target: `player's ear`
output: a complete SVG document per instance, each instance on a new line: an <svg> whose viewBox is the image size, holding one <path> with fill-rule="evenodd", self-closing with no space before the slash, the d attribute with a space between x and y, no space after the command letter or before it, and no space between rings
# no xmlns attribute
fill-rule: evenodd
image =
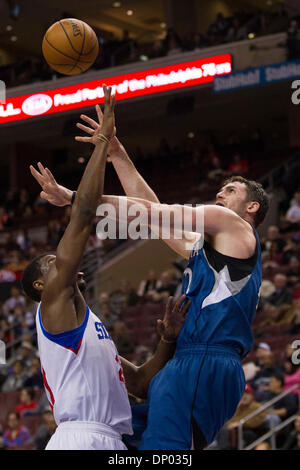
<svg viewBox="0 0 300 470"><path fill-rule="evenodd" d="M251 202L249 202L247 206L247 212L252 214L256 213L259 209L260 205L259 202L253 201Z"/></svg>
<svg viewBox="0 0 300 470"><path fill-rule="evenodd" d="M38 279L33 282L33 286L36 290L41 291L43 291L44 285L44 281L42 279Z"/></svg>

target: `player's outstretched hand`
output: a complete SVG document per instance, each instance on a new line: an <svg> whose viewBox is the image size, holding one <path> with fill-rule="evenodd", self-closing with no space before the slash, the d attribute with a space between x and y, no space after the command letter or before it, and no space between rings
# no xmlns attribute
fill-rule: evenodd
<svg viewBox="0 0 300 470"><path fill-rule="evenodd" d="M112 95L112 88L105 85L103 85L104 96L105 98L103 118L102 124L97 136L97 140L100 134L104 135L109 141L115 134L115 117L114 113L115 101L115 95Z"/></svg>
<svg viewBox="0 0 300 470"><path fill-rule="evenodd" d="M180 332L181 328L184 323L191 301L186 301L186 296L183 295L177 299L175 303L173 303L173 297L169 297L166 307L165 314L163 320L157 320L157 327L158 333L162 339L168 342L175 342ZM185 301L187 302L184 304Z"/></svg>
<svg viewBox="0 0 300 470"><path fill-rule="evenodd" d="M75 140L80 142L91 143L95 145L97 144L97 136L101 131L103 120L103 114L101 109L99 105L95 107L98 119L98 122L91 118L83 114L79 117L86 123L91 127L89 127L81 123L77 123L76 126L87 134L90 136L76 136ZM112 154L120 149L120 144L116 136L116 127L114 127L114 135L111 139L108 149L108 154Z"/></svg>
<svg viewBox="0 0 300 470"><path fill-rule="evenodd" d="M58 184L57 183L52 173L48 168L44 168L42 164L39 161L38 165L39 171L35 169L31 164L30 169L32 175L40 185L43 189L40 194L41 198L46 200L53 205L61 207L70 204L71 199L72 195L72 191Z"/></svg>

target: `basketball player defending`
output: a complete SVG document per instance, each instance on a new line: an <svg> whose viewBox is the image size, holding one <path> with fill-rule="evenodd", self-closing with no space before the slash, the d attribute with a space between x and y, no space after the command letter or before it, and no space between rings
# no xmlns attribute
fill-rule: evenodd
<svg viewBox="0 0 300 470"><path fill-rule="evenodd" d="M161 338L154 356L150 361L138 368L124 359L120 358L113 342L99 318L94 315L86 304L80 289L83 281L78 270L102 193L108 145L114 133L114 96L111 100L111 89L104 86L105 104L103 124L97 135L95 148L81 180L72 209L69 224L57 248L56 256L45 254L32 261L24 271L21 285L28 296L39 303L36 320L39 351L45 388L58 428L46 447L51 450L104 449L126 449L121 439L121 434L132 434L131 413L127 392L142 397L146 397L148 385L153 377L174 354L177 336L183 323L188 306L181 307L185 299L184 295L172 306L169 298L164 319L157 325ZM123 370L127 384L125 385Z"/></svg>
<svg viewBox="0 0 300 470"><path fill-rule="evenodd" d="M237 176L226 180L216 196L216 204L190 208L186 213L192 217L194 230L195 212L199 211L204 221L204 244L199 234L194 233L194 248L186 252L186 242L191 243L190 233L182 232L182 240L172 238L164 241L178 253L190 261L183 275L182 291L192 302L185 324L178 338L175 356L152 380L148 393L149 403L148 422L141 449L178 449L203 448L212 442L225 422L232 417L245 389L245 379L241 363L251 349L253 342L251 326L256 310L262 276L260 245L256 227L263 221L268 209L268 197L259 183ZM136 169L118 139L114 136L107 151L127 196L128 206L139 203L149 211L154 207L163 213L169 206L159 204L159 200ZM46 189L40 195L56 205L70 204L72 191L58 185L51 174L44 180ZM91 137L75 137L78 141L95 143L97 133L102 121L102 113L97 105L98 123L85 115L80 117L92 127L76 124L80 129L88 133ZM119 197L107 196L101 201L112 203L118 211ZM181 211L183 206L176 206L176 211Z"/></svg>

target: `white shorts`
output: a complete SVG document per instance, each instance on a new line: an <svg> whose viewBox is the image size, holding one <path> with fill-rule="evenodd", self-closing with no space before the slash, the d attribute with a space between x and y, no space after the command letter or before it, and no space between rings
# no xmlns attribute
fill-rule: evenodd
<svg viewBox="0 0 300 470"><path fill-rule="evenodd" d="M77 421L67 421L59 424L55 432L48 443L45 450L127 450L127 449L123 442L120 434L112 429L110 426L100 423Z"/></svg>

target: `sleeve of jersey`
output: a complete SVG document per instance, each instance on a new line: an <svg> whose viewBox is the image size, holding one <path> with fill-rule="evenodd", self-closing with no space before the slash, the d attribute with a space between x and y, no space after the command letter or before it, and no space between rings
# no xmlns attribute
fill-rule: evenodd
<svg viewBox="0 0 300 470"><path fill-rule="evenodd" d="M50 333L46 331L42 323L41 313L39 308L39 320L42 331L45 337L51 341L65 348L70 350L74 353L77 354L80 348L82 340L88 320L89 316L89 307L87 306L84 320L82 324L78 327L72 330L67 331L62 333L54 334Z"/></svg>

